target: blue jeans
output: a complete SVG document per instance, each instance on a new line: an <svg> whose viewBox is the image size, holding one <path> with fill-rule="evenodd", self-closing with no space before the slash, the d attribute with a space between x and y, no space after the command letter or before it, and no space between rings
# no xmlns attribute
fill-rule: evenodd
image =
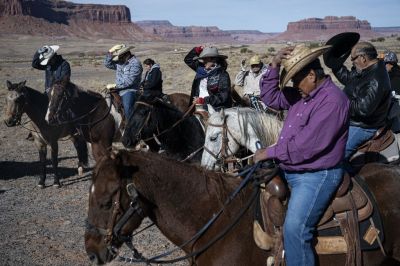
<svg viewBox="0 0 400 266"><path fill-rule="evenodd" d="M126 120L128 121L134 105L136 100L136 91L130 91L126 92L121 96L124 109L125 115Z"/></svg>
<svg viewBox="0 0 400 266"><path fill-rule="evenodd" d="M314 232L318 223L325 211L342 180L343 170L342 164L331 169L308 172L285 172L284 175L291 190L291 195L289 200L288 209L284 225L284 245L286 261L286 265L291 266L311 266L315 265L315 258L312 243Z"/></svg>
<svg viewBox="0 0 400 266"><path fill-rule="evenodd" d="M351 126L350 125L349 130L348 139L346 144L345 153L345 160L348 161L352 155L356 152L359 146L367 141L373 137L377 130L378 129L367 129L359 127Z"/></svg>

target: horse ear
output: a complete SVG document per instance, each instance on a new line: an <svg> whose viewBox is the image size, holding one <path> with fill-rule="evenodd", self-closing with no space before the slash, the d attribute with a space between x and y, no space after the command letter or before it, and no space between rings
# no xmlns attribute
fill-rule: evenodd
<svg viewBox="0 0 400 266"><path fill-rule="evenodd" d="M25 83L26 85L26 79L25 81L18 83L17 89L19 93L24 93L26 90Z"/></svg>
<svg viewBox="0 0 400 266"><path fill-rule="evenodd" d="M208 111L210 114L211 115L216 112L214 108L209 104L207 104Z"/></svg>
<svg viewBox="0 0 400 266"><path fill-rule="evenodd" d="M14 89L12 87L12 83L11 82L7 80L6 82L8 90L12 91L10 90Z"/></svg>
<svg viewBox="0 0 400 266"><path fill-rule="evenodd" d="M223 107L220 112L220 115L222 119L225 117L225 112Z"/></svg>

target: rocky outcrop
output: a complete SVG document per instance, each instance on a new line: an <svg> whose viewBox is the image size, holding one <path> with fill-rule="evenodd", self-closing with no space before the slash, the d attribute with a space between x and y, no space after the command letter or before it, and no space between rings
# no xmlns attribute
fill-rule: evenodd
<svg viewBox="0 0 400 266"><path fill-rule="evenodd" d="M324 18L309 18L305 19L295 22L289 22L286 31L272 39L277 40L286 40L290 41L299 40L326 40L331 36L338 33L342 32L347 31L359 32L362 38L369 38L377 36L377 33L373 32L371 26L369 22L365 20L360 20L353 16L344 16L340 17L334 16L327 16Z"/></svg>
<svg viewBox="0 0 400 266"><path fill-rule="evenodd" d="M121 39L144 40L155 40L154 36L147 34L140 28L131 21L131 15L128 7L120 5L78 4L66 1L50 0L0 0L0 33L5 34L20 34L41 35L64 36L74 36L86 38L110 38Z"/></svg>
<svg viewBox="0 0 400 266"><path fill-rule="evenodd" d="M230 34L235 40L241 43L260 43L278 34L276 33L265 33L260 31L254 30L228 30L224 32L226 32Z"/></svg>
<svg viewBox="0 0 400 266"><path fill-rule="evenodd" d="M96 21L108 23L131 22L129 7L118 5L107 5L85 4L77 4L65 1L39 0L32 1L26 0L0 0L0 16L14 16L18 15L29 16L40 18L53 22L65 24L70 20L81 20Z"/></svg>
<svg viewBox="0 0 400 266"><path fill-rule="evenodd" d="M213 26L209 27L195 26L175 26L168 21L162 20L149 20L145 21L140 21L134 22L146 32L153 35L158 36L162 38L167 41L180 42L196 43L213 42L234 42L234 39L229 33L219 29L218 27Z"/></svg>

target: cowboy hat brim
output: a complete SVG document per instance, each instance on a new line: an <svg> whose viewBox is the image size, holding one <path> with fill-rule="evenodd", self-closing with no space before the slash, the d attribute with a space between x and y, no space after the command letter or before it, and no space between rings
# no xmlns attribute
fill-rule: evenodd
<svg viewBox="0 0 400 266"><path fill-rule="evenodd" d="M205 58L218 58L227 59L228 57L229 56L221 55L212 55L214 54L208 55L206 54L202 56L196 56L192 59L195 60L197 60Z"/></svg>
<svg viewBox="0 0 400 266"><path fill-rule="evenodd" d="M289 68L291 69L283 69L281 74L280 77L280 86L282 90L285 86L299 71L312 62L320 56L328 51L331 47L329 44L328 46L324 46L313 49L311 49L311 53L308 54L295 63L294 65Z"/></svg>
<svg viewBox="0 0 400 266"><path fill-rule="evenodd" d="M133 46L126 46L128 47L124 47L114 53L113 56L112 61L118 61L119 57L132 49L136 47Z"/></svg>
<svg viewBox="0 0 400 266"><path fill-rule="evenodd" d="M327 41L325 45L332 45L331 49L323 55L323 59L326 66L333 69L338 68L343 65L343 64L351 53L351 50L354 46L360 39L360 34L355 32L344 32L334 36Z"/></svg>
<svg viewBox="0 0 400 266"><path fill-rule="evenodd" d="M45 66L47 65L49 60L53 57L60 47L61 46L56 45L52 45L48 47L51 49L47 54L42 54L39 56L40 64L41 65Z"/></svg>

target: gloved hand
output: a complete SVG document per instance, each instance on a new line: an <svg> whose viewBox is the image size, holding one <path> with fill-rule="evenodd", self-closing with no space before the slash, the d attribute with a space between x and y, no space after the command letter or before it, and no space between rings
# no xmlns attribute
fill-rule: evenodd
<svg viewBox="0 0 400 266"><path fill-rule="evenodd" d="M111 90L116 88L116 84L107 84L106 86L107 90Z"/></svg>
<svg viewBox="0 0 400 266"><path fill-rule="evenodd" d="M204 48L203 46L199 46L194 48L197 55L200 55Z"/></svg>
<svg viewBox="0 0 400 266"><path fill-rule="evenodd" d="M246 71L247 66L246 65L246 59L242 59L241 64L241 69L242 71Z"/></svg>
<svg viewBox="0 0 400 266"><path fill-rule="evenodd" d="M42 47L37 50L38 53L41 54L48 52L50 49L50 47L46 45Z"/></svg>
<svg viewBox="0 0 400 266"><path fill-rule="evenodd" d="M110 53L113 53L123 48L124 47L126 46L123 44L118 44L116 45L115 45L111 48L109 50Z"/></svg>

